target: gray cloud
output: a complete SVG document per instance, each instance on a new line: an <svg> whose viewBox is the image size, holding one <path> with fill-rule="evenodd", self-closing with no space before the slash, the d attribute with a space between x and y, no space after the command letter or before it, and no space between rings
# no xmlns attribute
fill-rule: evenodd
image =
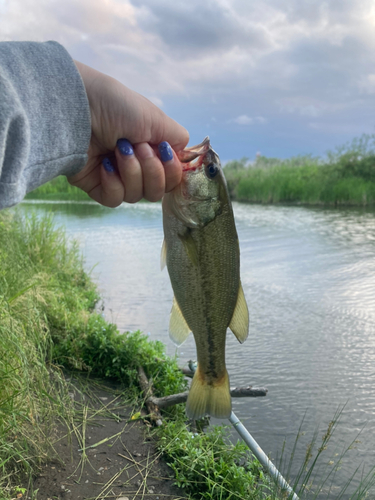
<svg viewBox="0 0 375 500"><path fill-rule="evenodd" d="M185 55L197 57L197 50L201 54L208 51L229 50L236 46L251 48L264 48L270 46L266 31L262 27L242 18L239 14L227 5L216 0L177 2L169 0L162 0L158 2L151 0L144 0L140 2L133 2L136 7L142 6L138 19L139 25L146 31L156 32L173 53L180 52Z"/></svg>
<svg viewBox="0 0 375 500"><path fill-rule="evenodd" d="M372 0L257 0L218 0L179 2L168 0L52 0L0 0L0 36L4 39L56 40L64 44L74 57L111 75L162 105L165 110L188 126L204 134L209 123L211 135L237 134L229 142L234 148L247 147L252 143L247 135L251 129L252 139L262 144L253 148L265 150L266 138L269 133L276 145L279 136L281 145L290 144L290 150L301 144L301 134L317 137L315 144L323 144L329 140L336 143L346 140L351 133L370 132L374 122L371 111L375 103L375 9ZM239 123L256 125L255 116L267 121L260 126L239 127ZM231 152L226 156L233 158L237 153ZM243 150L238 156L249 154Z"/></svg>

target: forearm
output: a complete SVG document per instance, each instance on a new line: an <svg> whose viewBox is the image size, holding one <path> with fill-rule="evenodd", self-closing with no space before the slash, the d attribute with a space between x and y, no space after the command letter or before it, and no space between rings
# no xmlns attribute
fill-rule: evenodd
<svg viewBox="0 0 375 500"><path fill-rule="evenodd" d="M23 42L1 42L0 47L0 209L13 205L22 200L26 193L57 176L62 174L73 175L83 168L87 160L87 152L91 135L90 110L84 86L74 63L63 47L54 42L43 43Z"/></svg>

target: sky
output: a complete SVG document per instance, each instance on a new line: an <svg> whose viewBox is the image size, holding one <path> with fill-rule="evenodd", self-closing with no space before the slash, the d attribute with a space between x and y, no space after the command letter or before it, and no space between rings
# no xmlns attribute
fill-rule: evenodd
<svg viewBox="0 0 375 500"><path fill-rule="evenodd" d="M223 161L245 157L253 160L257 153L270 157L284 158L305 154L320 155L365 133L375 134L375 2L370 0L59 0L0 0L0 41L29 40L38 41L55 40L61 43L74 58L114 77L127 86L144 95L190 131L190 145L199 143L207 134Z"/></svg>

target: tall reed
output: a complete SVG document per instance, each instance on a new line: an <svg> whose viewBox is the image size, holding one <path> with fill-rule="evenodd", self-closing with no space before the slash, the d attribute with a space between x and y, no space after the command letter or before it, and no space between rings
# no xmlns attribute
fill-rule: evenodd
<svg viewBox="0 0 375 500"><path fill-rule="evenodd" d="M365 135L340 148L333 152L329 152L324 160L310 156L301 156L283 160L273 158L259 157L250 165L246 159L230 162L225 166L224 170L232 198L236 200L258 203L284 203L326 205L375 205L375 142L374 137Z"/></svg>

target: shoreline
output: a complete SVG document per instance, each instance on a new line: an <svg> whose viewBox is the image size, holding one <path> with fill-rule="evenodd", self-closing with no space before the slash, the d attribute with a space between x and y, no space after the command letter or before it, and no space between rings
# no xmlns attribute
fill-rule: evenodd
<svg viewBox="0 0 375 500"><path fill-rule="evenodd" d="M375 202L372 204L332 203L319 203L295 202L266 202L232 198L231 201L242 204L259 206L294 207L338 209L345 209L349 208L362 209L366 209L370 210L375 209ZM60 199L57 194L55 198L45 198L41 197L39 198L35 197L31 198L27 197L20 204L29 204L31 205L41 203L54 205L55 204L68 204L91 205L110 210L114 208L105 207L90 199L84 200L79 200L74 198L70 199ZM145 200L138 203L154 205L160 204L160 202L149 202ZM123 202L120 206L134 206L134 205Z"/></svg>
<svg viewBox="0 0 375 500"><path fill-rule="evenodd" d="M295 185L294 173L299 170L295 167L284 167L281 171L281 176L275 175L271 169L267 170L251 168L242 170L234 175L230 172L223 171L226 175L231 201L250 204L268 205L320 207L334 208L339 207L375 207L375 182L370 181L357 177L338 179L334 182L324 183L319 177L310 182L306 180ZM24 202L35 202L39 201L69 203L67 202L96 203L86 193L70 185L65 177L61 176L26 195ZM375 174L375 161L374 163L374 176ZM303 166L298 169L303 171ZM148 203L143 199L141 202Z"/></svg>
<svg viewBox="0 0 375 500"><path fill-rule="evenodd" d="M17 496L35 499L36 479L53 457L58 431L65 422L71 422L69 432L82 437L87 431L87 416L92 411L87 403L80 403L80 424L76 422L77 413L71 396L72 390L62 374L62 367L72 375L79 372L86 378L93 377L121 385L121 396L133 410L132 416L144 423L149 419L141 414L145 398L138 379L139 366L143 368L152 382L155 396L160 397L183 392L187 387L187 382L176 361L165 354L165 347L160 341L149 341L147 336L138 331L120 333L115 325L107 322L94 308L100 297L95 286L86 272L77 246L68 241L63 230L54 228L51 215L40 219L35 216L23 218L9 212L0 213L0 256L5 295L0 302L1 329L0 342L0 373L10 373L5 395L0 389L0 407L13 425L5 429L0 426L0 461L4 464L0 478L0 497L4 500L11 500ZM200 492L216 490L223 500L229 495L239 499L272 500L268 493L271 482L243 443L232 444L228 439L226 428L215 427L204 433L190 431L186 420L184 403L162 410L163 426L156 428L142 424L145 433L149 432L158 453L171 467L175 475L173 482L190 498L200 498ZM91 496L89 484L82 486L87 495ZM22 360L15 373L14 364ZM145 498L143 489L138 498Z"/></svg>
<svg viewBox="0 0 375 500"><path fill-rule="evenodd" d="M94 308L100 298L97 289L86 272L77 245L65 237L64 230L54 228L52 217L22 216L6 212L0 214L0 255L3 298L0 303L3 333L0 337L0 374L8 366L9 379L8 398L4 400L0 390L0 406L3 410L7 401L12 402L7 411L18 423L9 434L0 436L0 459L7 462L12 481L0 476L0 497L5 500L14 499L17 487L29 492L42 463L48 463L58 420L71 420L76 415L69 388L61 375L61 366L87 377L103 377L107 383L116 380L122 384L123 395L134 408L132 416L148 421L141 412L145 401L139 383L139 368L142 367L153 382L155 396L160 397L178 393L186 389L186 382L175 360L165 355L165 346L160 342L149 342L147 337L140 332L119 332L117 326L106 321ZM189 428L183 403L163 411L163 425L157 429L142 424L142 428L155 440L157 448L174 472L177 485L183 488L190 499L200 499L202 491L213 500L228 498L245 500L277 500L280 496L257 461L251 459L251 454L243 443L231 444L228 439L229 428L212 426L208 433ZM300 495L308 482L304 476L311 473L307 465L301 463L300 482L295 491ZM324 448L313 442L309 449L313 458L309 465L312 469ZM324 466L326 457L322 456L323 474L329 476L334 468ZM15 374L11 360L20 358L23 362ZM82 408L91 411L87 404L81 404L79 422L86 421ZM12 455L15 443L19 447L16 455ZM18 471L16 476L12 468L16 463ZM4 331L4 325L9 323L13 326ZM34 461L26 461L25 457L34 457ZM365 495L366 485L362 486Z"/></svg>

